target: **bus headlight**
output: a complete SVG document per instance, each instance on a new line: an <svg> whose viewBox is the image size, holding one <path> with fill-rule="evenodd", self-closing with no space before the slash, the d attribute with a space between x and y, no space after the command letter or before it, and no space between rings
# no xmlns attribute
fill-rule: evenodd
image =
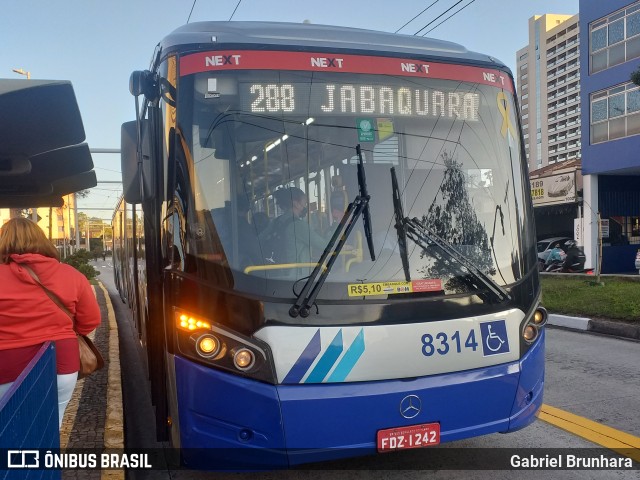
<svg viewBox="0 0 640 480"><path fill-rule="evenodd" d="M242 371L250 370L256 360L253 353L250 349L242 348L232 353L235 367Z"/></svg>
<svg viewBox="0 0 640 480"><path fill-rule="evenodd" d="M211 334L202 334L196 341L196 350L201 357L208 358L214 358L220 354L223 349L221 343L218 338Z"/></svg>
<svg viewBox="0 0 640 480"><path fill-rule="evenodd" d="M533 312L522 328L522 338L526 345L531 345L538 337L543 326L547 323L548 315L546 309L540 306L538 306Z"/></svg>
<svg viewBox="0 0 640 480"><path fill-rule="evenodd" d="M275 368L269 346L264 342L256 338L249 337L226 327L209 318L179 308L174 306L175 330L177 353L191 360L206 366L224 370L230 373L274 384L276 383Z"/></svg>
<svg viewBox="0 0 640 480"><path fill-rule="evenodd" d="M538 307L534 313L533 318L533 323L538 326L542 326L547 323L548 315L546 310L542 307Z"/></svg>
<svg viewBox="0 0 640 480"><path fill-rule="evenodd" d="M531 324L529 324L525 326L523 333L523 337L526 342L531 343L537 338L538 334L538 330L536 326Z"/></svg>

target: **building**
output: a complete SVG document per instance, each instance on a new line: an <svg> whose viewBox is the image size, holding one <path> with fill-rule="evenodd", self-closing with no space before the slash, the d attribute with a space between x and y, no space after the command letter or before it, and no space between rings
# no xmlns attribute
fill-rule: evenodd
<svg viewBox="0 0 640 480"><path fill-rule="evenodd" d="M32 219L35 212L38 225L57 247L62 255L71 250L67 250L75 240L76 217L75 210L75 195L71 194L63 197L64 203L62 207L43 207L35 209L18 209L14 208L10 209L0 209L0 226L7 222L11 217L25 215Z"/></svg>
<svg viewBox="0 0 640 480"><path fill-rule="evenodd" d="M538 239L557 236L580 237L575 231L577 223L575 219L580 217L580 195L582 187L581 168L581 128L579 24L579 16L546 14L529 18L529 44L517 52L517 68L516 77L527 160L529 168Z"/></svg>
<svg viewBox="0 0 640 480"><path fill-rule="evenodd" d="M584 32L580 49L580 63L582 126L582 171L584 178L584 245L589 264L593 266L599 257L598 238L598 212L602 220L602 272L633 272L635 253L640 246L640 89L630 78L632 73L640 68L640 1L616 0L598 1L580 0L580 31Z"/></svg>

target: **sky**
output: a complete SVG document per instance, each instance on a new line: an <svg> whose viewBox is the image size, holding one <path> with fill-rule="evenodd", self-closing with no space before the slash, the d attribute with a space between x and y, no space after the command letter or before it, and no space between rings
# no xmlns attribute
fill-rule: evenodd
<svg viewBox="0 0 640 480"><path fill-rule="evenodd" d="M462 44L468 49L493 56L515 71L516 51L528 44L528 18L546 13L578 14L579 0L473 0L464 0L457 4L458 0L323 0L319 1L281 0L141 0L2 0L0 23L0 78L27 78L11 71L18 68L29 72L32 79L67 80L72 82L83 120L88 144L91 149L119 149L121 123L135 119L134 97L129 94L128 84L131 71L148 69L155 45L165 36L181 25L201 21L274 21L336 25L395 32L426 8L432 6L398 32L413 35L431 22L420 34L430 31L427 36ZM120 180L120 159L118 154L93 153L93 157L98 183L87 198L78 201L79 208L91 216L109 220L121 192L119 185L111 182ZM433 20L454 5L454 7L438 19Z"/></svg>

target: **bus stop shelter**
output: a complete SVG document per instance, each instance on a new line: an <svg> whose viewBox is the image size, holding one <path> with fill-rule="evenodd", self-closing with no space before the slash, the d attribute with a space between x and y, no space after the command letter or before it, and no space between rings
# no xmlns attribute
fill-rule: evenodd
<svg viewBox="0 0 640 480"><path fill-rule="evenodd" d="M0 79L0 208L61 207L65 195L96 186L97 181L89 148L85 141L85 132L72 84L68 81Z"/></svg>

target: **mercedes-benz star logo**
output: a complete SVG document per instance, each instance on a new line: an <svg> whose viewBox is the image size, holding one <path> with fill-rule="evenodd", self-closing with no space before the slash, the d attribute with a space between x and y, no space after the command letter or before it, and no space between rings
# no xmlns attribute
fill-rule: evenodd
<svg viewBox="0 0 640 480"><path fill-rule="evenodd" d="M400 403L400 413L404 418L409 419L416 417L420 413L421 409L421 401L419 397L415 395L407 395Z"/></svg>

